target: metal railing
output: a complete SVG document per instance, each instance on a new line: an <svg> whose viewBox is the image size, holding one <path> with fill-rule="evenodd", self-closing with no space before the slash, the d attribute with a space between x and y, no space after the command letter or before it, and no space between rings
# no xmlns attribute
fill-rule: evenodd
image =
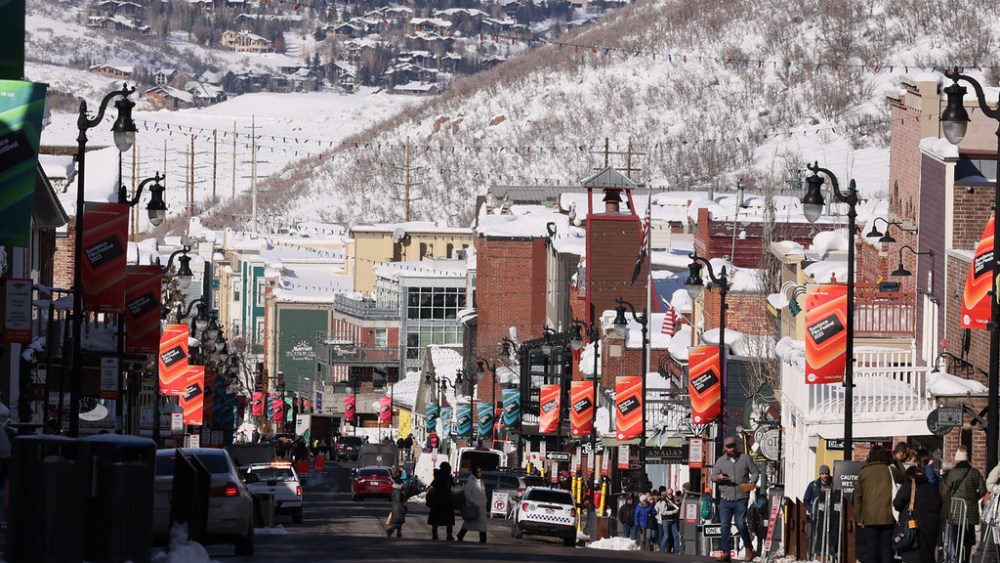
<svg viewBox="0 0 1000 563"><path fill-rule="evenodd" d="M934 408L934 402L927 398L927 374L930 368L921 366L903 366L897 367L856 368L854 375L856 388L854 392L853 411L858 418L889 413L908 412L917 417L923 416ZM815 416L842 416L844 411L844 387L839 384L808 385L810 415Z"/></svg>
<svg viewBox="0 0 1000 563"><path fill-rule="evenodd" d="M856 335L861 336L886 335L914 335L916 313L915 294L911 292L883 292L872 289L859 288L855 297L854 308L854 323Z"/></svg>
<svg viewBox="0 0 1000 563"><path fill-rule="evenodd" d="M341 294L334 296L334 310L358 318L373 320L397 320L401 317L398 307L379 307L376 301L370 298L353 299Z"/></svg>

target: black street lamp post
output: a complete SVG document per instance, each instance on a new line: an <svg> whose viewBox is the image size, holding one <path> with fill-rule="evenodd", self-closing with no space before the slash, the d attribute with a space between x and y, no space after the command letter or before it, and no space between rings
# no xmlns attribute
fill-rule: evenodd
<svg viewBox="0 0 1000 563"><path fill-rule="evenodd" d="M851 179L847 193L840 191L838 178L829 170L818 166L818 162L806 167L814 174L807 178L807 191L802 200L805 217L814 224L821 216L825 200L822 192L823 178L818 175L823 174L830 179L835 202L848 204L848 251L847 262L848 270L846 284L846 357L845 376L843 384L845 394L844 431L844 459L849 460L853 459L853 401L854 379L853 375L854 353L853 349L854 339L855 245L857 214L857 207L859 197L855 181Z"/></svg>
<svg viewBox="0 0 1000 563"><path fill-rule="evenodd" d="M947 97L947 104L940 117L944 135L950 143L957 145L964 139L970 120L969 115L964 106L964 97L968 90L957 83L962 80L972 85L981 111L989 118L997 121L997 148L1000 152L1000 107L990 107L983 89L978 81L961 73L957 67L945 72L946 76L954 82L944 90ZM988 381L987 438L986 467L995 467L998 462L998 448L1000 448L1000 297L995 290L991 292L990 347ZM993 282L990 287L996 288L1000 280L1000 264L994 251L992 258ZM1000 187L994 190L994 215L1000 208ZM993 241L1000 241L1000 222L994 218Z"/></svg>
<svg viewBox="0 0 1000 563"><path fill-rule="evenodd" d="M109 103L115 98L120 98L114 103L119 115L112 126L114 142L120 152L125 152L133 146L137 129L131 115L134 103L127 98L136 90L123 84L122 89L108 94L100 102L98 114L93 118L89 117L86 102L81 100L77 124L78 128L76 162L77 160L77 186L74 253L72 343L72 378L70 394L69 425L69 437L79 437L79 419L83 374L82 339L83 304L82 265L84 253L82 232L85 202L85 182L86 146L88 139L86 132L102 122Z"/></svg>
<svg viewBox="0 0 1000 563"><path fill-rule="evenodd" d="M485 371L489 370L492 375L491 394L491 416L493 420L490 432L490 447L492 448L496 440L496 399L496 387L498 382L497 371L498 366L497 362L478 358L477 363L478 370L477 379L482 379L485 375Z"/></svg>
<svg viewBox="0 0 1000 563"><path fill-rule="evenodd" d="M726 299L729 289L729 275L726 266L722 266L720 273L716 275L711 262L695 254L688 254L692 261L689 267L689 275L685 283L690 297L694 300L701 294L704 288L701 271L704 264L711 283L719 289L720 295L719 322L719 357L721 376L721 385L719 429L716 439L716 456L721 455L726 434L728 379L728 362L726 341L725 337L727 304Z"/></svg>
<svg viewBox="0 0 1000 563"><path fill-rule="evenodd" d="M580 350L583 345L582 335L586 333L588 340L594 345L594 357L592 378L593 382L594 408L594 419L592 423L591 434L591 454L596 464L597 442L597 432L596 415L599 404L599 349L600 329L595 326L591 326L583 321L579 320L574 320L573 335L571 342L571 346L573 350Z"/></svg>
<svg viewBox="0 0 1000 563"><path fill-rule="evenodd" d="M648 310L644 307L641 313L638 313L634 305L618 296L617 301L616 314L613 324L617 332L626 338L627 320L625 316L626 309L629 311L634 321L641 325L641 395L642 399L641 420L642 431L640 436L639 461L644 473L646 469L647 403L646 391L647 385L647 347L649 343L648 332Z"/></svg>

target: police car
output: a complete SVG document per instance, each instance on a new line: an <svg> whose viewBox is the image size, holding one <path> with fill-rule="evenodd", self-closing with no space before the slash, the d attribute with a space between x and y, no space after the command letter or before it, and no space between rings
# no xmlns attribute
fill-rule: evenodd
<svg viewBox="0 0 1000 563"><path fill-rule="evenodd" d="M291 463L284 461L276 461L271 463L255 464L248 466L243 480L252 494L273 494L275 502L275 513L291 515L293 523L302 523L302 489L298 475Z"/></svg>
<svg viewBox="0 0 1000 563"><path fill-rule="evenodd" d="M517 539L521 538L524 534L557 537L562 538L565 546L573 546L576 542L576 524L577 510L571 494L566 490L543 487L528 487L515 509L512 536Z"/></svg>

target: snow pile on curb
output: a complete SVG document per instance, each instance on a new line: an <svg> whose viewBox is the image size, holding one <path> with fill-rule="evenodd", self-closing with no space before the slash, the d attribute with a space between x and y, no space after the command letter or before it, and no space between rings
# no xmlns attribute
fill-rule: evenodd
<svg viewBox="0 0 1000 563"><path fill-rule="evenodd" d="M204 546L189 539L187 526L182 524L175 524L171 529L169 551L156 553L152 559L154 563L214 563L208 554Z"/></svg>
<svg viewBox="0 0 1000 563"><path fill-rule="evenodd" d="M634 541L628 538L618 537L612 537L595 541L587 545L588 548L621 551L635 551L639 550L638 544Z"/></svg>
<svg viewBox="0 0 1000 563"><path fill-rule="evenodd" d="M280 524L276 526L269 528L255 528L254 533L258 535L288 535L289 533L287 529L282 525Z"/></svg>
<svg viewBox="0 0 1000 563"><path fill-rule="evenodd" d="M426 492L422 492L408 498L406 502L412 502L421 504L425 504L426 500Z"/></svg>

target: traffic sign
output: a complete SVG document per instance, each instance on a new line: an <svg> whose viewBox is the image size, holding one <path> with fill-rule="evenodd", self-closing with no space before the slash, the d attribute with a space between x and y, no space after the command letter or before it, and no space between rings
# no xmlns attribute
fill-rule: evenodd
<svg viewBox="0 0 1000 563"><path fill-rule="evenodd" d="M560 452L546 452L546 459L550 461L563 462L568 462L571 458L570 454L564 452Z"/></svg>
<svg viewBox="0 0 1000 563"><path fill-rule="evenodd" d="M497 492L492 493L491 514L499 514L506 518L508 511L508 507L509 501L507 493Z"/></svg>

